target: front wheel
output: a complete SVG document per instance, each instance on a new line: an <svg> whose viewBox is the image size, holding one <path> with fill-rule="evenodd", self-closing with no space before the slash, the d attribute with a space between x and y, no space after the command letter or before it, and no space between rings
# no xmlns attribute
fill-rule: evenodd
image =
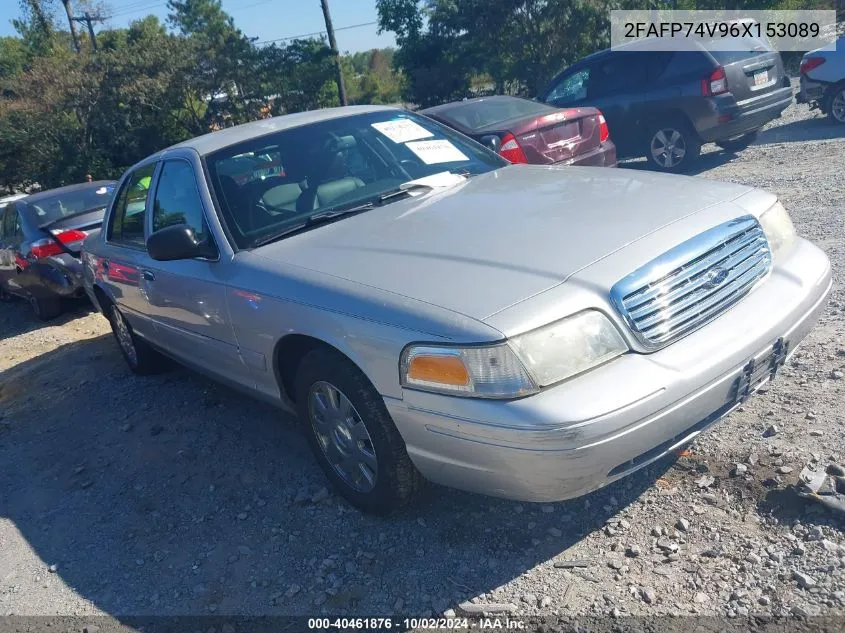
<svg viewBox="0 0 845 633"><path fill-rule="evenodd" d="M648 145L646 149L646 156L649 163L655 170L672 173L678 173L692 167L700 155L701 143L689 124L682 120L670 121L653 125L648 135Z"/></svg>
<svg viewBox="0 0 845 633"><path fill-rule="evenodd" d="M827 112L832 121L839 124L845 124L845 84L840 84L833 88L828 100Z"/></svg>
<svg viewBox="0 0 845 633"><path fill-rule="evenodd" d="M383 400L363 373L345 357L331 350L317 349L307 354L300 363L296 377L296 395L298 414L313 452L320 466L337 492L353 505L366 512L384 515L409 504L423 488L424 480L411 461L404 443L387 410Z"/></svg>
<svg viewBox="0 0 845 633"><path fill-rule="evenodd" d="M723 149L730 152L736 152L741 151L747 148L757 139L759 130L754 131L734 139L723 141L718 141L716 144Z"/></svg>

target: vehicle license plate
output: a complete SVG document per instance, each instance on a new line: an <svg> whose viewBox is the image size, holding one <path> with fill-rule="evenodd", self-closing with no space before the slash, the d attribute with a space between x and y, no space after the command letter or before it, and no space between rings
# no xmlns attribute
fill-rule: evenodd
<svg viewBox="0 0 845 633"><path fill-rule="evenodd" d="M738 404L745 401L748 397L758 390L766 383L775 378L776 374L785 362L788 353L789 343L780 337L762 356L756 357L748 362L743 368L742 374L737 379L734 386L734 403Z"/></svg>
<svg viewBox="0 0 845 633"><path fill-rule="evenodd" d="M768 83L769 79L769 75L767 70L762 70L754 74L754 85L759 87Z"/></svg>

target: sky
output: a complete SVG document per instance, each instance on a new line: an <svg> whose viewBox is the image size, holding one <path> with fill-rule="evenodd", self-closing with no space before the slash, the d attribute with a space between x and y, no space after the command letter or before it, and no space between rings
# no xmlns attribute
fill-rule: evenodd
<svg viewBox="0 0 845 633"><path fill-rule="evenodd" d="M232 16L236 24L246 35L262 41L323 32L325 27L320 0L222 0L223 9ZM339 49L343 52L356 52L373 48L391 46L395 44L392 34L377 35L377 25L373 24L377 19L375 0L330 0L330 8ZM108 15L112 16L105 24L113 28L126 27L130 21L155 13L163 22L166 17L166 0L103 0ZM0 0L0 35L16 35L10 21L19 14L18 2L14 0Z"/></svg>

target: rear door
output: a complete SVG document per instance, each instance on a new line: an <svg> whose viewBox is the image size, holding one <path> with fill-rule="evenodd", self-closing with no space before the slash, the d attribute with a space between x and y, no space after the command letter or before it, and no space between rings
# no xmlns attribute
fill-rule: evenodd
<svg viewBox="0 0 845 633"><path fill-rule="evenodd" d="M125 178L118 192L106 231L105 245L96 262L96 274L133 328L139 335L155 342L155 334L144 289L141 285L141 270L146 260L146 228L145 215L150 202L150 186L157 167L156 162L137 168Z"/></svg>

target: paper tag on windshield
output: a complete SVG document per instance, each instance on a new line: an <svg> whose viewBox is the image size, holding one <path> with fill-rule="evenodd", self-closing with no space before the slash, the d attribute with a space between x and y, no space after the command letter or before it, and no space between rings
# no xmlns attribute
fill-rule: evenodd
<svg viewBox="0 0 845 633"><path fill-rule="evenodd" d="M406 146L426 164L433 164L458 161L466 161L470 159L464 154L448 140L432 140L430 141L419 141L406 143Z"/></svg>
<svg viewBox="0 0 845 633"><path fill-rule="evenodd" d="M373 123L370 125L375 129L396 143L405 143L405 142L433 136L434 134L413 121L408 119L396 119L396 120Z"/></svg>

